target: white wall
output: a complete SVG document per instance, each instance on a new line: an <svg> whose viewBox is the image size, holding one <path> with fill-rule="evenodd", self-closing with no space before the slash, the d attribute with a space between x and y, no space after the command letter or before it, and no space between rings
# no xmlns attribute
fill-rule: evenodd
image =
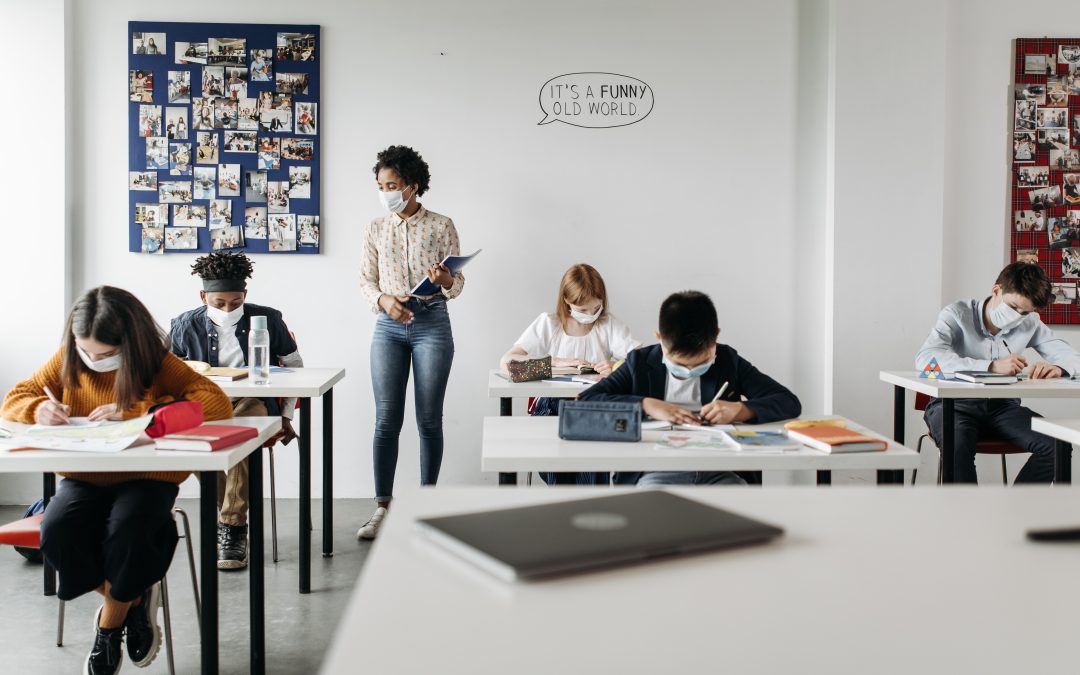
<svg viewBox="0 0 1080 675"><path fill-rule="evenodd" d="M379 213L370 171L376 151L392 143L412 144L430 161L434 181L424 204L455 219L465 249L485 251L468 271L465 293L450 305L458 349L446 403L444 483L478 482L481 418L498 410L485 396L485 373L538 312L552 309L559 276L572 262L589 261L602 272L612 292L611 308L648 342L660 301L671 291L694 288L711 293L721 313L722 337L757 364L801 393L793 364L802 344L793 320L796 248L796 143L797 3L793 0L749 4L738 2L480 2L355 3L265 0L253 14L250 6L198 0L149 8L144 1L76 2L74 41L76 199L74 285L79 291L105 282L129 288L146 300L161 323L197 302L198 284L186 272L192 256L152 257L126 253L126 21L134 19L321 23L324 255L258 258L249 299L281 308L298 337L309 365L344 365L349 373L337 392L335 490L341 496L372 495L370 436L374 425L367 358L373 319L356 294L356 264L363 225ZM620 129L592 130L557 124L539 126L538 88L551 76L583 70L617 72L643 79L656 91L656 108L644 122ZM418 481L416 434L410 411L403 434L399 485ZM287 496L295 490L295 464L282 452L278 488Z"/></svg>
<svg viewBox="0 0 1080 675"><path fill-rule="evenodd" d="M0 286L9 292L8 317L4 322L0 374L0 391L5 391L27 375L26 364L44 362L58 346L65 316L69 280L67 214L68 187L67 110L70 100L67 85L63 36L65 28L65 0L37 0L33 2L0 2L0 25L4 25L5 43L13 54L35 54L33 67L14 66L4 75L8 103L0 107L0 128L4 129L4 159L0 163L0 201L4 206L3 243L0 247ZM39 477L0 475L0 502L25 503L40 497L41 482ZM48 33L50 48L42 49L44 35ZM32 105L12 104L13 100L38 102Z"/></svg>
<svg viewBox="0 0 1080 675"><path fill-rule="evenodd" d="M835 411L892 435L892 390L878 380L878 370L912 368L913 357L939 310L941 293L944 127L944 5L934 0L905 2L901 12L894 3L835 0L835 162L834 261L832 368Z"/></svg>

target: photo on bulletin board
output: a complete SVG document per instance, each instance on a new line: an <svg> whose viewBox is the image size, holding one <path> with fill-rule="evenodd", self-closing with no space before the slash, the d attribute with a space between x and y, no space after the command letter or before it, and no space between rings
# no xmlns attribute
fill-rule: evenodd
<svg viewBox="0 0 1080 675"><path fill-rule="evenodd" d="M1039 313L1047 324L1080 324L1080 307L1077 296L1077 281L1080 277L1080 38L1017 38L1015 42L1011 109L1012 127L1008 132L1013 178L1010 188L1012 198L1007 217L1011 244L1011 260L1036 263L1045 270L1053 286L1054 298L1051 304ZM132 86L132 99L138 87ZM160 100L155 95L153 105Z"/></svg>
<svg viewBox="0 0 1080 675"><path fill-rule="evenodd" d="M128 54L127 88L129 129L128 207L129 252L159 255L227 250L271 254L317 254L321 252L320 95L321 38L319 25L194 23L129 21L125 49Z"/></svg>

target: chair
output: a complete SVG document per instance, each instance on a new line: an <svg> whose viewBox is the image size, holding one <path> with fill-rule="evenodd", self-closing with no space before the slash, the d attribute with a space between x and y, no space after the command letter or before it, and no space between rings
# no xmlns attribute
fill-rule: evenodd
<svg viewBox="0 0 1080 675"><path fill-rule="evenodd" d="M983 454L1000 455L1003 485L1008 486L1006 455L1024 453L1028 451L1018 446L1005 440L987 438L976 441L976 453ZM924 412L930 401L930 395L916 392L914 405L915 411ZM919 438L917 444L917 452L921 455L922 442L929 437L929 433L924 433ZM942 463L939 455L938 466L937 483L942 485ZM914 485L917 477L917 469L913 470L911 485Z"/></svg>
<svg viewBox="0 0 1080 675"><path fill-rule="evenodd" d="M40 530L43 514L38 514L0 526L0 544L40 549ZM179 536L185 540L196 610L196 615L201 637L201 610L190 526L190 522L186 513L181 508L173 508L174 519L178 514L184 523L184 532ZM162 578L159 583L164 617L166 653L170 675L175 675L174 651L173 646L170 608L166 578ZM65 601L59 600L56 645L62 648L65 617Z"/></svg>

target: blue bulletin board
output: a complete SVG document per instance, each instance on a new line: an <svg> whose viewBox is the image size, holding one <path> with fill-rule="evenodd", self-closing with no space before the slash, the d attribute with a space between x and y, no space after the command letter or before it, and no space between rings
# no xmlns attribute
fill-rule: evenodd
<svg viewBox="0 0 1080 675"><path fill-rule="evenodd" d="M127 35L129 120L129 251L158 254L230 250L258 253L318 254L321 246L320 193L320 29L318 25L180 23L132 21Z"/></svg>

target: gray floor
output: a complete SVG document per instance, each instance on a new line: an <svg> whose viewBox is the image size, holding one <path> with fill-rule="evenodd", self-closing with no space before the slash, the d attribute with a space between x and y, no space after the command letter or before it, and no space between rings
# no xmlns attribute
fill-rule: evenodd
<svg viewBox="0 0 1080 675"><path fill-rule="evenodd" d="M279 563L271 563L269 501L266 505L266 622L267 672L294 675L316 672L371 545L355 541L355 530L368 518L374 506L370 500L335 500L335 557L322 559L321 501L313 501L312 594L303 597L298 592L298 506L296 500L278 500ZM0 646L4 655L0 673L79 674L92 641L91 623L100 601L95 593L68 603L64 647L55 647L57 599L43 596L41 566L28 563L9 547L0 547ZM219 572L221 673L247 673L249 667L248 602L248 574L243 572ZM170 593L177 674L199 672L199 640L185 549L181 540L167 579ZM147 669L138 670L125 662L122 672L167 673L164 649ZM0 507L0 524L22 517L21 507ZM179 500L178 504L196 521L198 500Z"/></svg>

